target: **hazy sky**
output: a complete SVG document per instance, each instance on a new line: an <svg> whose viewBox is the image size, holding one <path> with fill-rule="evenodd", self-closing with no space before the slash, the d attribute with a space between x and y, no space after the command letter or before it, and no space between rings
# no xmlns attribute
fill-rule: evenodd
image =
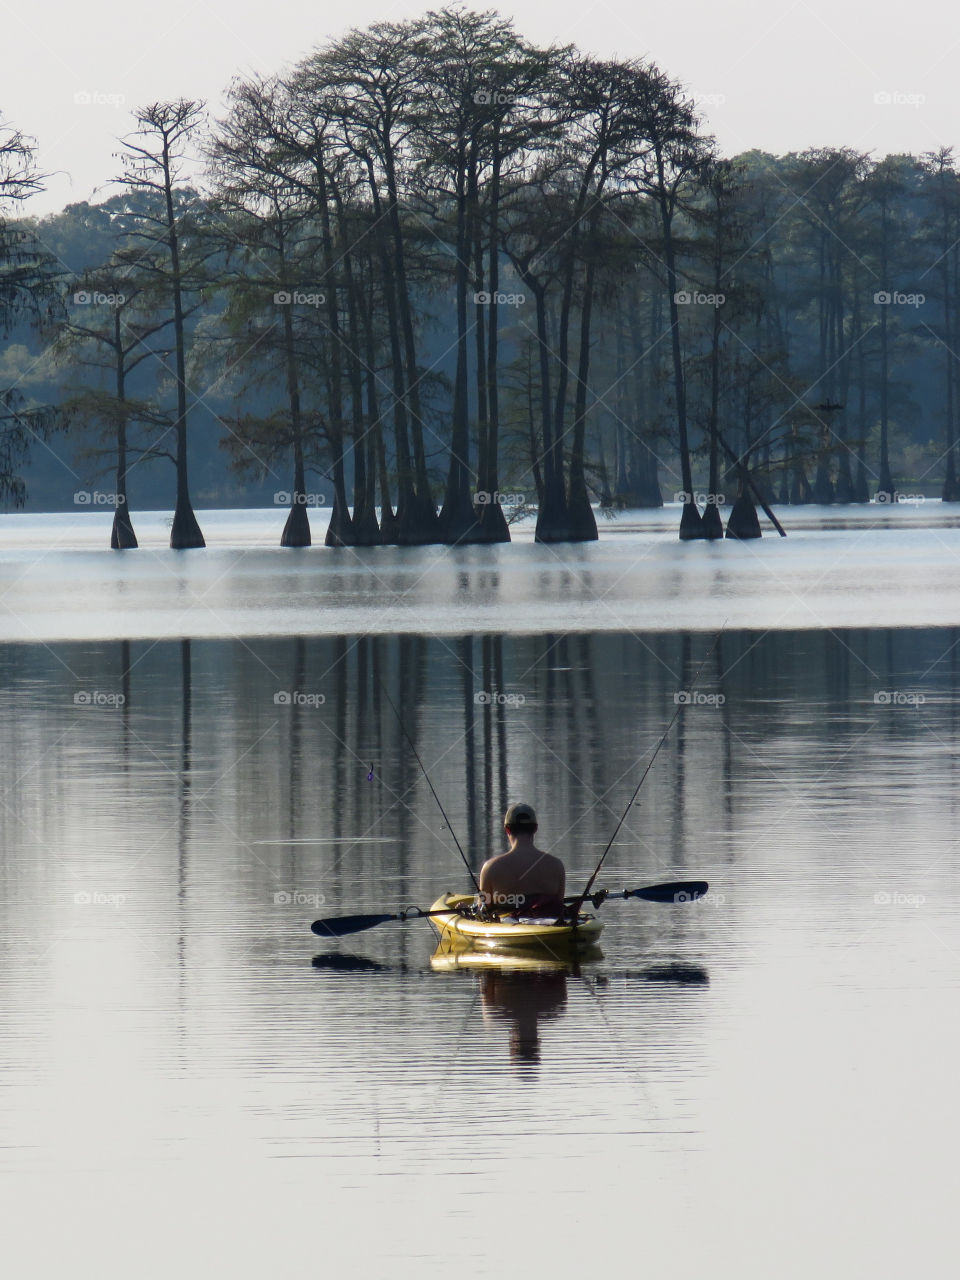
<svg viewBox="0 0 960 1280"><path fill-rule="evenodd" d="M695 0L645 7L623 0L576 4L566 0L519 0L499 6L532 41L571 42L600 55L650 56L700 99L706 119L727 155L754 147L779 152L835 143L882 155L892 151L921 152L960 142L957 63L960 58L960 21L956 4L881 0L868 8L859 0ZM300 0L206 0L169 0L165 5L118 5L115 0L11 5L1 0L7 53L0 88L1 115L38 139L40 165L53 175L46 193L31 200L24 211L40 214L78 200L107 197L105 184L117 172L117 136L129 131L131 107L164 98L204 98L215 111L233 75L277 70L347 27L419 14L430 4L360 0L344 6L305 4Z"/></svg>

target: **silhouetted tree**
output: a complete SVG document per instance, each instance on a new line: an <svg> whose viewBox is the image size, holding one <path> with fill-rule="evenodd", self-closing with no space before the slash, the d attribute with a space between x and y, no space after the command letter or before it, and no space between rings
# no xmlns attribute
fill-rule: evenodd
<svg viewBox="0 0 960 1280"><path fill-rule="evenodd" d="M135 268L114 263L84 274L73 281L73 301L57 342L57 359L75 371L95 374L97 383L71 391L61 406L69 422L99 423L109 443L88 452L95 457L113 457L115 468L114 513L110 543L112 549L130 549L138 546L129 509L128 480L128 457L131 451L130 428L138 423L158 430L170 424L148 399L130 394L130 380L141 366L156 361L165 366L173 350L162 342L162 334L172 326L172 315L157 315L156 281L137 277ZM153 456L162 451L137 446L133 451L139 456Z"/></svg>
<svg viewBox="0 0 960 1280"><path fill-rule="evenodd" d="M675 406L679 442L682 488L689 498L683 502L679 538L686 540L704 537L702 521L694 496L688 427L685 376L678 301L679 289L675 226L685 190L696 184L710 155L710 142L699 134L697 117L690 101L684 97L681 88L652 64L637 85L637 98L634 109L640 131L647 143L630 168L638 190L649 196L657 210L661 228L670 328Z"/></svg>
<svg viewBox="0 0 960 1280"><path fill-rule="evenodd" d="M190 194L181 185L181 169L185 154L203 120L203 104L183 99L172 102L156 102L135 111L136 131L124 140L122 156L124 166L122 180L130 191L148 196L148 201L131 206L130 217L134 227L126 233L135 244L121 255L121 259L150 270L166 283L173 324L177 408L174 426L176 445L176 501L169 545L176 550L205 546L189 495L187 439L188 391L186 376L186 297L199 290L203 283L202 266L208 251L198 239Z"/></svg>

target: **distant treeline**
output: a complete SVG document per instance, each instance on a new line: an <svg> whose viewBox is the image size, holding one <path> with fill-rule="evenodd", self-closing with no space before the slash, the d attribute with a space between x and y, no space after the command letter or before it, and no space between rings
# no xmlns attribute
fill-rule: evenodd
<svg viewBox="0 0 960 1280"><path fill-rule="evenodd" d="M210 120L196 101L157 102L135 112L115 195L100 205L73 205L51 219L0 222L0 315L16 342L0 355L0 498L22 505L25 469L39 439L63 454L66 440L87 469L109 467L114 546L134 546L129 477L165 458L175 465L173 546L203 545L191 504L188 467L201 447L208 483L214 439L232 473L289 503L284 545L309 544L309 506L330 501L329 545L506 541L511 514L535 509L541 541L595 539L595 510L656 505L683 493L682 538L722 536L721 504L894 501L907 486L960 501L956 461L957 337L960 332L960 181L951 150L877 160L847 148L721 158L683 88L646 60L595 60L571 46L536 48L500 14L453 7L404 23L379 23L317 49L287 73L233 82L224 119ZM0 130L0 198L8 212L40 184L31 142L9 125ZM202 190L184 179L184 163L204 158Z"/></svg>

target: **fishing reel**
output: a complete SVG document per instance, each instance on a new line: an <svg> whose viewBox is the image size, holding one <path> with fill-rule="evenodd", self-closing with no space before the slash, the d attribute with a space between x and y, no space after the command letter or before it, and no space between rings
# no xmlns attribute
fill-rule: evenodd
<svg viewBox="0 0 960 1280"><path fill-rule="evenodd" d="M462 907L460 913L472 919L489 922L499 920L499 914L491 910L482 894L477 894L471 903Z"/></svg>

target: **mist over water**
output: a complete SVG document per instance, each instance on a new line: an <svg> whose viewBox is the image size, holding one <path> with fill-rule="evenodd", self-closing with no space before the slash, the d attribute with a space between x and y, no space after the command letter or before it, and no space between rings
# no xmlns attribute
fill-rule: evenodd
<svg viewBox="0 0 960 1280"><path fill-rule="evenodd" d="M514 525L512 544L485 547L325 548L322 543L327 513L311 513L315 547L295 551L278 546L284 519L274 511L203 512L208 547L202 554L169 550L169 516L154 511L138 518L142 549L108 556L110 516L0 516L0 641L251 636L431 634L449 636L478 633L717 630L721 628L782 629L960 625L960 517L949 504L918 502L890 506L790 508L784 540L768 524L762 541L681 544L676 538L680 507L626 513L604 525L597 543L545 545L534 543L532 522Z"/></svg>

